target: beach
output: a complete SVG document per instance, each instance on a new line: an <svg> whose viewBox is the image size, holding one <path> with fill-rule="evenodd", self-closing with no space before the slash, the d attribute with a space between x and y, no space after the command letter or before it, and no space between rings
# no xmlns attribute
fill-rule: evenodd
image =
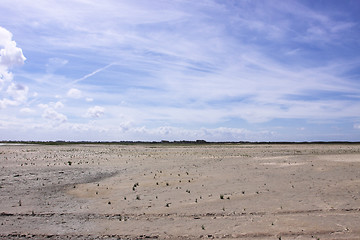
<svg viewBox="0 0 360 240"><path fill-rule="evenodd" d="M233 143L225 144L118 144L0 145L0 239L180 239L341 239L360 239L360 144L237 144Z"/></svg>

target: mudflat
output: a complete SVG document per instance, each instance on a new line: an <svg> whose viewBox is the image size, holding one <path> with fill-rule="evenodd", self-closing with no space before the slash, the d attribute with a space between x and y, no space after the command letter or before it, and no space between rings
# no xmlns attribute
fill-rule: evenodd
<svg viewBox="0 0 360 240"><path fill-rule="evenodd" d="M114 145L96 144L80 145L0 145L0 239L179 239L219 238L224 239L360 239L360 144L202 144L184 145L160 144Z"/></svg>

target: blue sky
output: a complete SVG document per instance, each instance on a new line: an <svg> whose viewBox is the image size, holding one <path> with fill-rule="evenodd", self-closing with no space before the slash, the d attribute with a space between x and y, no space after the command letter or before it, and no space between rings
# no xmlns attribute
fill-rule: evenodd
<svg viewBox="0 0 360 240"><path fill-rule="evenodd" d="M360 14L360 1L282 1L268 0L251 1L209 0L149 1L41 0L37 1L17 0L1 0L0 14L0 140L92 140L97 141L138 140L190 140L203 139L211 141L360 141Z"/></svg>

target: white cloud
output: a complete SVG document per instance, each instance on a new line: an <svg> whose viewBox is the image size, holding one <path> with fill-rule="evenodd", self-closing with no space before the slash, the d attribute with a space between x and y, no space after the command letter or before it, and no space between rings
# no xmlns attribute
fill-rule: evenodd
<svg viewBox="0 0 360 240"><path fill-rule="evenodd" d="M360 131L360 123L356 123L358 124L354 124L353 128L354 126L354 129L359 129Z"/></svg>
<svg viewBox="0 0 360 240"><path fill-rule="evenodd" d="M58 101L56 102L51 102L47 104L43 104L43 103L36 105L39 107L43 109L51 108L58 109L63 108L64 106L64 104L62 102Z"/></svg>
<svg viewBox="0 0 360 240"><path fill-rule="evenodd" d="M47 104L43 104L41 103L37 105L39 107L43 109L49 108L48 107L48 105Z"/></svg>
<svg viewBox="0 0 360 240"><path fill-rule="evenodd" d="M52 108L48 108L43 112L42 117L49 120L60 123L63 123L67 121L67 117L63 114L59 113Z"/></svg>
<svg viewBox="0 0 360 240"><path fill-rule="evenodd" d="M238 128L229 128L225 127L213 128L204 128L191 130L179 127L165 126L154 128L148 128L144 126L142 127L135 127L129 128L125 131L123 131L121 135L127 139L148 141L155 140L159 141L160 140L177 140L175 141L184 140L197 140L202 139L208 141L264 141L268 140L273 136L277 134L275 132L265 131L251 131L246 129Z"/></svg>
<svg viewBox="0 0 360 240"><path fill-rule="evenodd" d="M13 79L13 75L12 73L7 71L7 67L3 66L0 65L0 91L3 87L5 82L7 81L11 81Z"/></svg>
<svg viewBox="0 0 360 240"><path fill-rule="evenodd" d="M17 104L17 102L9 99L7 98L3 98L5 99L0 100L0 109L3 109L7 107L8 106L16 106Z"/></svg>
<svg viewBox="0 0 360 240"><path fill-rule="evenodd" d="M26 59L23 54L21 48L16 47L16 42L12 40L12 35L9 31L2 27L0 27L0 66L3 66L7 68L11 68L13 66L22 65Z"/></svg>
<svg viewBox="0 0 360 240"><path fill-rule="evenodd" d="M62 102L58 101L55 103L51 102L50 105L56 109L63 108L64 106L64 104Z"/></svg>
<svg viewBox="0 0 360 240"><path fill-rule="evenodd" d="M2 27L0 27L0 46L3 47L8 44L8 43L12 41L12 35L9 31Z"/></svg>
<svg viewBox="0 0 360 240"><path fill-rule="evenodd" d="M75 88L71 88L67 93L67 96L70 98L78 99L82 97L82 92L79 90Z"/></svg>
<svg viewBox="0 0 360 240"><path fill-rule="evenodd" d="M23 113L30 114L35 112L33 109L29 108L24 108L20 109L20 112Z"/></svg>
<svg viewBox="0 0 360 240"><path fill-rule="evenodd" d="M86 100L87 102L91 102L95 99L88 97L87 97Z"/></svg>
<svg viewBox="0 0 360 240"><path fill-rule="evenodd" d="M37 106L42 109L44 109L43 111L42 118L50 120L51 123L55 124L59 123L63 123L67 122L67 116L63 114L58 112L54 109L59 109L64 107L64 105L62 102L58 101L56 102L51 102L47 104L38 104Z"/></svg>
<svg viewBox="0 0 360 240"><path fill-rule="evenodd" d="M18 84L12 83L8 88L6 92L7 92L7 94L19 104L25 102L27 98L28 92L28 87L21 84Z"/></svg>
<svg viewBox="0 0 360 240"><path fill-rule="evenodd" d="M104 113L105 109L103 107L97 106L96 106L89 108L87 111L86 116L89 117L93 118L97 118L101 117Z"/></svg>
<svg viewBox="0 0 360 240"><path fill-rule="evenodd" d="M21 84L10 83L13 79L13 74L8 70L14 66L18 66L23 64L26 58L24 56L21 48L16 47L16 42L12 40L12 35L9 31L2 27L0 27L0 92L5 85L8 85L6 92L1 92L4 95L8 96L0 100L0 109L5 108L8 106L16 106L26 101L28 92L28 87Z"/></svg>
<svg viewBox="0 0 360 240"><path fill-rule="evenodd" d="M20 84L11 83L10 87L9 85L5 93L8 96L0 100L0 109L5 108L8 106L17 106L25 102L26 102L28 93L28 87Z"/></svg>

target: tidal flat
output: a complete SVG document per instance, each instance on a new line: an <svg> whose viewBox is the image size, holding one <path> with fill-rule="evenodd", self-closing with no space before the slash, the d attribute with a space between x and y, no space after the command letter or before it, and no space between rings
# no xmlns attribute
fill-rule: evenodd
<svg viewBox="0 0 360 240"><path fill-rule="evenodd" d="M124 145L118 144L0 145L0 239L201 239L360 239L360 144L234 144L142 144Z"/></svg>

